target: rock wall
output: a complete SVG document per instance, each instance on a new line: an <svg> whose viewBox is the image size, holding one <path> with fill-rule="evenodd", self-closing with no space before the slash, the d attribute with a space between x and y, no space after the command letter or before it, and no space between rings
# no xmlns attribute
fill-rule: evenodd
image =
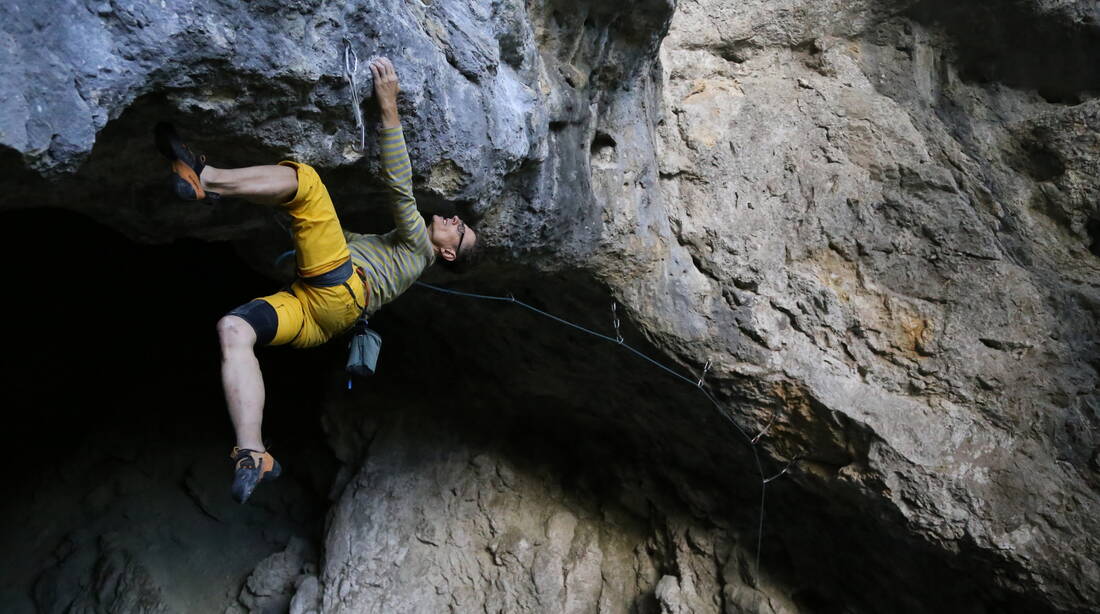
<svg viewBox="0 0 1100 614"><path fill-rule="evenodd" d="M364 392L326 399L327 442L341 462L323 544L289 543L286 552L261 562L229 609L311 611L767 612L1088 611L1100 600L1098 485L1100 469L1100 221L1096 180L1100 34L1095 7L1038 0L1014 0L994 9L977 2L672 2L463 1L255 2L239 5L201 2L57 2L5 7L2 75L14 92L0 107L4 210L35 205L78 209L146 243L188 236L235 241L244 258L263 271L288 242L276 216L243 203L199 207L167 201L147 129L156 118L174 117L218 166L294 157L319 167L347 225L377 226L374 144L360 153L342 69L344 37L364 60L379 53L395 58L418 199L428 209L454 209L478 221L490 261L455 282L463 288L514 295L609 334L610 300L618 301L627 341L692 377L710 360L707 388L720 403L720 416L698 391L611 346L509 307L412 292L383 313L385 371ZM762 469L729 419L759 441ZM761 475L790 471L767 486L761 534ZM363 68L359 72L369 133L373 109Z"/></svg>
<svg viewBox="0 0 1100 614"><path fill-rule="evenodd" d="M672 305L648 305L647 318L668 334L727 355L726 369L794 387L810 401L808 416L795 406L779 413L774 449L780 457L804 456L796 480L841 502L851 495L853 513L875 499L881 514L938 548L974 557L991 566L995 584L1026 593L1037 590L1058 607L1081 608L1097 601L1096 492L1097 480L1097 283L1095 150L1097 73L1079 59L1100 40L1090 18L1039 3L1014 2L1003 12L958 3L822 4L797 2L768 7L685 4L662 48L665 114L660 130L662 187L686 273L664 276L664 285L691 285L701 334L655 316ZM839 414L850 427L827 434L809 424L832 424ZM738 331L737 340L716 345L721 330ZM663 281L646 280L636 295L664 296L643 290ZM973 35L989 23L989 36Z"/></svg>

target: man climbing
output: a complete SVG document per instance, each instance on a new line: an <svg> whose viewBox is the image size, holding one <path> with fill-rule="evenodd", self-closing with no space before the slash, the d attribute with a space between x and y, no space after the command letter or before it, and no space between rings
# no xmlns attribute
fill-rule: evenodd
<svg viewBox="0 0 1100 614"><path fill-rule="evenodd" d="M325 187L311 166L286 160L276 165L221 170L205 164L205 156L195 156L168 124L157 124L155 137L158 148L171 160L173 190L185 201L237 197L258 204L281 206L291 215L298 277L291 286L274 294L251 301L229 312L217 324L222 353L222 380L228 409L235 431L233 497L240 502L247 500L258 483L277 479L282 467L264 447L261 430L265 392L260 366L254 352L255 345L288 345L298 348L316 347L351 327L364 310L370 314L405 291L436 260L452 262L473 251L478 237L460 218L433 216L427 225L417 210L411 186L411 169L397 108L398 80L392 63L384 57L370 63L382 124L380 132L382 166L396 229L384 235L363 235L343 231Z"/></svg>

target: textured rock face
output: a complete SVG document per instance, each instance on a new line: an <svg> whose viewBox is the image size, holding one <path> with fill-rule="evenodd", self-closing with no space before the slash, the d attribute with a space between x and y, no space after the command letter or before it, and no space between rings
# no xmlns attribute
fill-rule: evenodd
<svg viewBox="0 0 1100 614"><path fill-rule="evenodd" d="M699 298L702 336L671 329L669 333L727 353L732 373L765 368L764 380L789 383L809 400L809 416L790 406L778 415L774 450L780 457L806 456L796 481L858 507L874 499L885 519L948 551L979 551L998 585L1039 592L1059 607L1080 608L1097 600L1096 498L1097 336L1098 261L1096 248L1095 101L1085 100L1099 82L1094 68L1071 59L1098 41L1090 20L1023 2L1003 14L936 3L892 7L896 17L855 5L837 6L833 18L792 23L742 6L719 29L707 29L719 7L686 5L662 49L666 108L660 164L674 234L694 265L665 284L693 278ZM1068 57L1053 80L1046 62L1019 62L1040 54L1041 41L1059 38ZM840 414L852 422L827 435L801 421L829 424ZM721 329L740 329L739 343L713 347ZM992 22L993 37L974 43L969 28ZM980 56L1010 48L998 62ZM783 14L812 14L808 3Z"/></svg>
<svg viewBox="0 0 1100 614"><path fill-rule="evenodd" d="M971 2L634 2L494 2L216 3L51 3L5 8L3 81L22 84L0 110L6 208L40 204L79 209L145 242L188 236L234 240L259 268L286 247L277 219L242 203L197 208L164 201L146 128L169 113L187 126L218 166L295 156L320 168L345 220L372 221L374 145L359 153L341 67L344 36L364 60L375 53L394 56L402 79L402 105L421 203L477 217L493 261L461 282L479 290L508 292L607 332L609 294L620 303L626 339L689 373L714 362L707 382L726 413L759 439L765 475L791 470L768 486L762 558L755 564L761 480L743 439L697 392L621 353L514 311L411 293L386 315L388 375L363 394L330 398L325 418L331 445L342 462L318 570L300 543L258 566L233 607L301 612L480 611L586 612L1087 611L1100 601L1100 394L1100 221L1097 148L1100 32L1091 4L1018 0L993 9ZM156 583L136 572L117 575L155 597Z"/></svg>

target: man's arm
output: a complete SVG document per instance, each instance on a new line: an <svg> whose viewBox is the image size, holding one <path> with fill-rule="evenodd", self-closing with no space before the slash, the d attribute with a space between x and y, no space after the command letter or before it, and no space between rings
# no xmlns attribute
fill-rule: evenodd
<svg viewBox="0 0 1100 614"><path fill-rule="evenodd" d="M350 244L352 242L366 235L359 233L357 233L344 229L343 234L346 242Z"/></svg>
<svg viewBox="0 0 1100 614"><path fill-rule="evenodd" d="M427 230L417 209L411 182L412 170L404 140L397 106L398 82L395 70L391 62L385 57L372 61L370 65L373 76L375 94L380 108L382 121L381 140L381 154L384 180L391 193L390 204L399 237L405 242L422 247L428 244Z"/></svg>

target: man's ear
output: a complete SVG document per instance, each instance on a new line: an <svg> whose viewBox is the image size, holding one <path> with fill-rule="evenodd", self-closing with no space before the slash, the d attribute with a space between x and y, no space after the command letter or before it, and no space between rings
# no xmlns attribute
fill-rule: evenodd
<svg viewBox="0 0 1100 614"><path fill-rule="evenodd" d="M443 248L440 250L440 254L443 259L447 261L454 261L456 257L456 253L454 249L450 248Z"/></svg>

